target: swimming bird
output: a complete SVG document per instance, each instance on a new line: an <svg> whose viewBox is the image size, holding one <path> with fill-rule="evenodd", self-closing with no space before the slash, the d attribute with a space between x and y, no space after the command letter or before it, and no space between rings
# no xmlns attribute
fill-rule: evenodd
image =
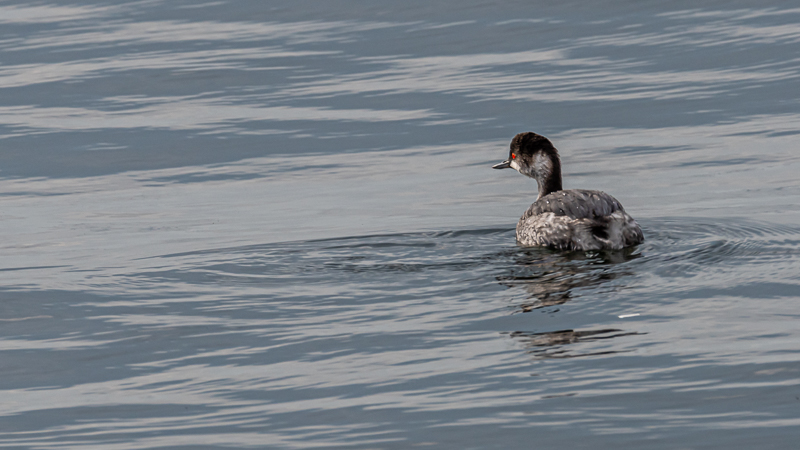
<svg viewBox="0 0 800 450"><path fill-rule="evenodd" d="M548 247L560 250L578 251L597 250L616 250L642 243L644 239L641 229L634 219L626 213L619 201L610 195L600 191L571 189L562 191L561 161L557 150L547 138L531 131L516 135L511 141L509 159L491 167L495 169L513 168L522 174L535 179L538 185L538 198L523 214L516 226L516 238L519 244L526 246Z"/></svg>

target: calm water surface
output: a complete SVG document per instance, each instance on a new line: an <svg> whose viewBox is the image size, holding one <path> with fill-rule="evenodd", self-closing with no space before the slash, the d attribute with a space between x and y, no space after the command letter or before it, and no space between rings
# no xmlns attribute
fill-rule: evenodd
<svg viewBox="0 0 800 450"><path fill-rule="evenodd" d="M794 449L800 437L800 10L789 2L532 2L192 1L177 0L32 2L9 0L0 7L0 447L45 449L244 448L409 448ZM548 135L562 152L566 188L604 189L619 199L643 227L647 241L629 252L567 254L515 246L513 226L535 196L535 181L488 168L505 157L511 136L526 130Z"/></svg>

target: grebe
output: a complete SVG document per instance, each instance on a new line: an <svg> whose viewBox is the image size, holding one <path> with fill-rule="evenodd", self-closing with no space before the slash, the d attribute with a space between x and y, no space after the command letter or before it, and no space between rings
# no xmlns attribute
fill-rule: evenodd
<svg viewBox="0 0 800 450"><path fill-rule="evenodd" d="M561 162L557 150L546 137L531 132L516 134L511 142L509 159L491 167L498 169L512 168L536 180L538 185L538 198L523 214L516 227L516 239L522 246L538 246L571 251L602 250L616 250L642 243L644 239L641 229L634 219L625 212L619 201L604 192L589 190L562 190Z"/></svg>

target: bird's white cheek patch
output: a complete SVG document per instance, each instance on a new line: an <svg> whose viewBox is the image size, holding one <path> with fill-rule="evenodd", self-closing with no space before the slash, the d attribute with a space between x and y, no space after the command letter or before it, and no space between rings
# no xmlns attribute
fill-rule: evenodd
<svg viewBox="0 0 800 450"><path fill-rule="evenodd" d="M520 166L516 160L512 160L510 163L510 167L518 171L520 170Z"/></svg>

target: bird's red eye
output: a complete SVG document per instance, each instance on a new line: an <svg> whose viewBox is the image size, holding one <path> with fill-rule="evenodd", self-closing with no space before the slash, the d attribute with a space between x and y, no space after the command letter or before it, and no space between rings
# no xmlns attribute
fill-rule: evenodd
<svg viewBox="0 0 800 450"><path fill-rule="evenodd" d="M516 157L516 155L512 153L511 155L511 159L515 159Z"/></svg>

